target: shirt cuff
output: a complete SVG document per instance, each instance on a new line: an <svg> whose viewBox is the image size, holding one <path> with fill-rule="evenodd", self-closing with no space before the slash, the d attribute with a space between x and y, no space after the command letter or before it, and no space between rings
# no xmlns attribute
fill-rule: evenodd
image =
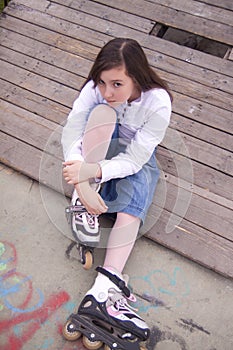
<svg viewBox="0 0 233 350"><path fill-rule="evenodd" d="M108 181L114 178L120 177L120 168L119 163L112 160L103 160L99 162L99 164L101 168L102 174L101 183L107 182Z"/></svg>

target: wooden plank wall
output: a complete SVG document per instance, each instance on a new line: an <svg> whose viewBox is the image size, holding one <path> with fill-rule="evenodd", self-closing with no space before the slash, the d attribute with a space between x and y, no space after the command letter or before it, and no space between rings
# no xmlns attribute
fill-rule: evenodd
<svg viewBox="0 0 233 350"><path fill-rule="evenodd" d="M163 78L168 81L174 96L172 120L165 139L158 151L158 159L161 170L161 180L143 232L151 239L197 262L229 277L233 277L232 198L233 176L233 120L232 116L233 66L232 57L233 33L232 0L221 1L137 0L133 1L127 0L104 0L94 1L72 0L65 2L61 0L48 1L44 0L12 0L0 19L0 71L1 93L0 105L1 115L1 161L29 176L59 191L69 194L71 189L64 185L61 174L62 154L60 144L62 126L98 51L105 43L114 37L125 36L138 40L143 47L151 64ZM187 31L229 45L229 54L225 59L214 56L164 40L153 35L158 24Z"/></svg>

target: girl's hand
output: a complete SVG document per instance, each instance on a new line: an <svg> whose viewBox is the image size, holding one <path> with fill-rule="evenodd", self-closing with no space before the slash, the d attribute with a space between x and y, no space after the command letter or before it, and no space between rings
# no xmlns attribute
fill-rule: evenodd
<svg viewBox="0 0 233 350"><path fill-rule="evenodd" d="M101 169L98 163L86 163L82 161L76 160L72 161L68 161L63 163L64 167L63 171L63 175L65 180L68 184L75 184L83 182L88 180L91 178L97 178L95 177L101 178Z"/></svg>
<svg viewBox="0 0 233 350"><path fill-rule="evenodd" d="M99 215L106 212L108 208L102 198L99 194L99 193L92 189L89 184L88 182L83 182L75 185L75 188L78 194L79 198L79 199L89 213L93 215Z"/></svg>
<svg viewBox="0 0 233 350"><path fill-rule="evenodd" d="M65 162L63 163L64 167L63 170L63 174L65 181L69 184L76 184L79 182L80 174L80 170L83 162L78 160L74 160L76 161L71 161ZM86 180L88 180L87 178Z"/></svg>

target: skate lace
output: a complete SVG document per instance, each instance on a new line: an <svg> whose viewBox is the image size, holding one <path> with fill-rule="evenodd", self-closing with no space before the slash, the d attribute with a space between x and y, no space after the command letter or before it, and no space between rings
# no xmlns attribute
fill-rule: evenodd
<svg viewBox="0 0 233 350"><path fill-rule="evenodd" d="M83 216L84 215L86 216L86 220L89 227L96 227L98 224L98 220L96 220L98 217L98 215L93 215L87 212L85 207L81 204L78 204L71 206L72 211L74 214L76 220L80 222L82 222Z"/></svg>
<svg viewBox="0 0 233 350"><path fill-rule="evenodd" d="M109 297L109 302L110 300L111 305L113 305L117 311L118 311L123 308L127 308L133 311L137 311L137 309L133 307L133 306L128 303L127 299L122 293L118 292L114 289L110 290L111 293Z"/></svg>
<svg viewBox="0 0 233 350"><path fill-rule="evenodd" d="M86 217L87 222L90 227L95 227L97 223L96 220L96 219L98 216L99 215L94 215L90 214L86 211L87 212L81 213L79 213L75 214L75 218L80 219L78 220L82 220L83 213L85 215Z"/></svg>

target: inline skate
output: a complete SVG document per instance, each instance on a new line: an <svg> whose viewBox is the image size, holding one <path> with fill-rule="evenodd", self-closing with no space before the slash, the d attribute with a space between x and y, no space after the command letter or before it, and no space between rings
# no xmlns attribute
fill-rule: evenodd
<svg viewBox="0 0 233 350"><path fill-rule="evenodd" d="M71 229L75 240L78 244L76 246L79 252L80 260L86 270L92 268L94 258L93 251L94 253L94 248L98 246L100 238L99 225L98 215L90 215L80 201L75 190L72 197L71 205L66 208L65 211L68 223L71 225Z"/></svg>
<svg viewBox="0 0 233 350"><path fill-rule="evenodd" d="M127 286L126 278L112 272L101 267L95 268L99 273L93 286L86 294L80 305L76 314L71 314L63 329L63 336L68 340L74 341L78 339L83 335L82 341L85 347L89 349L99 349L104 343L104 350L117 349L124 350L145 350L144 346L140 346L140 342L147 340L150 334L150 330L144 321L138 316L134 310L128 303L128 301L135 303L136 299Z"/></svg>

